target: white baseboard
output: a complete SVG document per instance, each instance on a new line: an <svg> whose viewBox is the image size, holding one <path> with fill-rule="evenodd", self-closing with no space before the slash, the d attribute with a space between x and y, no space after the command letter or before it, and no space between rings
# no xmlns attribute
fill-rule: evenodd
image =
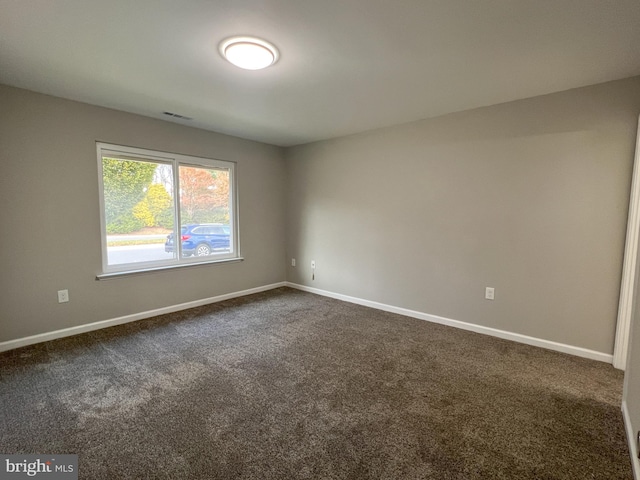
<svg viewBox="0 0 640 480"><path fill-rule="evenodd" d="M180 304L82 325L7 341L0 343L0 352L6 351L25 346L127 323L160 315L196 307L269 290L285 286L377 309L466 330L540 347L612 364L613 355L533 337L451 319L359 298L349 296L289 282L279 282L263 286Z"/></svg>
<svg viewBox="0 0 640 480"><path fill-rule="evenodd" d="M286 282L280 282L244 290L216 296L203 299L165 307L147 311L92 323L58 330L21 338L2 342L0 342L0 352L11 350L21 347L87 332L131 322L156 316L196 307L265 291L281 287L286 286Z"/></svg>
<svg viewBox="0 0 640 480"><path fill-rule="evenodd" d="M521 343L548 349L608 363L613 363L613 355L587 349L533 337L456 320L372 301L293 283L286 281L286 286L300 290L325 296L348 302L427 321L501 338Z"/></svg>
<svg viewBox="0 0 640 480"><path fill-rule="evenodd" d="M626 400L622 400L622 411L627 439L628 446L631 460L634 478L636 480L640 480L640 461L638 457L638 452L636 442L636 436L633 430Z"/></svg>

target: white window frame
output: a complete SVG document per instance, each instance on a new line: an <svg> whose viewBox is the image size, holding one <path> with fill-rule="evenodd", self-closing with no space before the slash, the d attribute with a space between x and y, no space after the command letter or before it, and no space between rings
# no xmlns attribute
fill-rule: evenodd
<svg viewBox="0 0 640 480"><path fill-rule="evenodd" d="M98 169L101 236L102 264L102 273L97 275L97 279L102 279L122 275L143 273L153 271L178 268L196 265L224 263L241 260L238 230L238 203L237 192L236 163L232 161L192 156L118 145L100 142L96 142ZM145 160L172 165L173 171L173 193L174 224L173 232L174 246L178 248L173 259L112 265L108 265L108 255L102 159L105 156L143 161ZM180 197L179 166L207 168L221 168L229 171L230 207L229 211L230 241L230 252L217 254L213 257L182 257L182 241L176 240L181 238Z"/></svg>

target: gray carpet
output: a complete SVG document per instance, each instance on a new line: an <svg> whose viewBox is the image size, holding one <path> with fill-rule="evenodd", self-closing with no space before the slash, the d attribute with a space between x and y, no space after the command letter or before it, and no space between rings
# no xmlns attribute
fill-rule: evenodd
<svg viewBox="0 0 640 480"><path fill-rule="evenodd" d="M79 453L80 478L260 479L632 479L620 407L622 374L609 365L412 319L285 288L8 352L0 356L0 453Z"/></svg>

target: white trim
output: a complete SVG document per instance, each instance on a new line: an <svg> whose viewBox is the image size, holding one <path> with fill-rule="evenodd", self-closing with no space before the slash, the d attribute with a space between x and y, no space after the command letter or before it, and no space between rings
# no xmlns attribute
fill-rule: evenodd
<svg viewBox="0 0 640 480"><path fill-rule="evenodd" d="M623 416L629 452L631 459L633 474L635 480L640 480L640 461L638 457L638 453L636 440L636 436L634 433L627 404L625 400L623 400L621 408Z"/></svg>
<svg viewBox="0 0 640 480"><path fill-rule="evenodd" d="M288 282L279 282L267 285L184 303L101 321L7 341L0 343L0 352L11 350L25 346L92 331L191 308L265 291L285 286L336 299L410 317L458 328L526 344L540 347L608 363L612 363L612 355L587 349L501 330L460 321L394 306L331 292L324 290Z"/></svg>
<svg viewBox="0 0 640 480"><path fill-rule="evenodd" d="M222 301L234 298L262 292L285 286L287 282L276 283L253 288L241 291L229 293L203 299L165 307L120 317L44 333L3 342L0 342L0 352L11 350L25 346L92 331L127 323L160 315L174 312Z"/></svg>
<svg viewBox="0 0 640 480"><path fill-rule="evenodd" d="M460 321L381 303L331 292L286 281L286 286L300 290L325 296L348 302L427 321L488 335L521 343L548 349L612 364L613 357L612 355L580 347L560 343L538 338Z"/></svg>
<svg viewBox="0 0 640 480"><path fill-rule="evenodd" d="M638 262L638 247L640 226L640 122L639 121L630 198L622 278L621 283L613 362L615 368L625 370L627 362L627 354L630 335L630 329L634 306L634 293Z"/></svg>

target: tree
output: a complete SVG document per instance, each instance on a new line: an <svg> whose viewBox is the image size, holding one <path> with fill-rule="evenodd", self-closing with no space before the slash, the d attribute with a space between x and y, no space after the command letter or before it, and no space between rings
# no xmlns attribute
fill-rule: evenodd
<svg viewBox="0 0 640 480"><path fill-rule="evenodd" d="M163 185L157 184L151 184L147 190L146 195L133 209L133 215L148 227L161 226L169 228L173 227L173 217L172 200L169 194Z"/></svg>
<svg viewBox="0 0 640 480"><path fill-rule="evenodd" d="M173 201L170 195L164 186L159 184L152 184L148 190L145 199L149 210L154 219L154 226L161 226L169 228L173 228Z"/></svg>
<svg viewBox="0 0 640 480"><path fill-rule="evenodd" d="M183 224L190 223L221 222L229 223L229 172L225 170L181 166L179 171L180 183L180 198L181 216Z"/></svg>
<svg viewBox="0 0 640 480"><path fill-rule="evenodd" d="M150 184L156 167L154 163L131 160L124 160L116 158L103 157L102 159L105 211L107 233L127 233L138 229L144 225L133 213L133 209L145 195L145 191Z"/></svg>

